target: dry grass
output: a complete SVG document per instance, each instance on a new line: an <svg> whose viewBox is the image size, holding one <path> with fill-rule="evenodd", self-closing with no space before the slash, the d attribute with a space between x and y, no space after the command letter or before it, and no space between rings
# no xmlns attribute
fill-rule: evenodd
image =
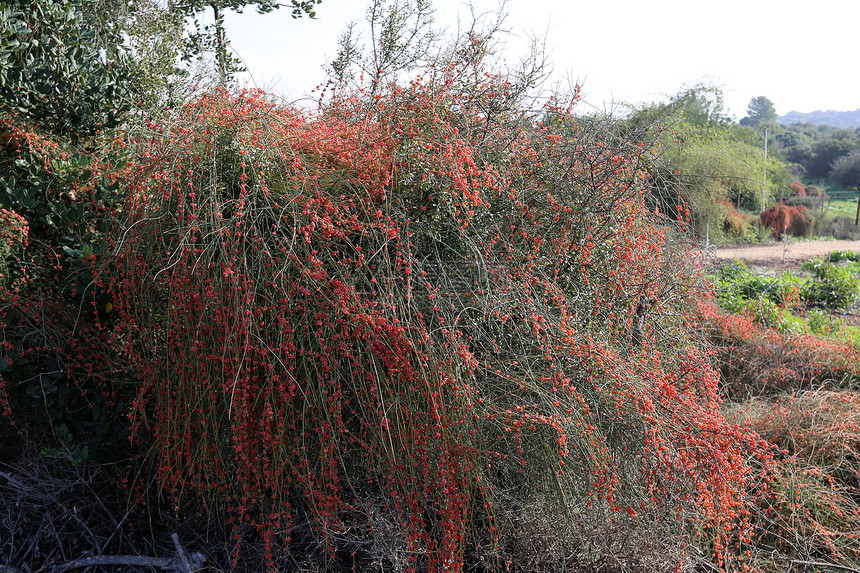
<svg viewBox="0 0 860 573"><path fill-rule="evenodd" d="M777 399L756 398L727 408L727 417L752 428L762 437L780 448L784 460L776 467L769 495L761 500L758 516L758 547L767 562L766 549L794 560L818 561L825 560L856 568L860 567L860 497L857 490L860 465L860 393L819 390L786 395Z"/></svg>

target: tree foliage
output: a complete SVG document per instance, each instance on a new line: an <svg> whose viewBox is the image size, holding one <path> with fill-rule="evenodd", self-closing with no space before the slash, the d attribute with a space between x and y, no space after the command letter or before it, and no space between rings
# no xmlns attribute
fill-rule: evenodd
<svg viewBox="0 0 860 573"><path fill-rule="evenodd" d="M282 4L277 0L177 0L171 4L176 12L191 19L195 30L189 34L185 43L184 60L189 61L208 51L214 53L215 65L222 85L226 85L227 81L235 73L243 70L241 61L229 51L229 42L224 24L225 12L230 9L240 14L248 6L255 6L258 13L265 14L285 6L290 8L292 17L299 18L306 15L313 19L316 15L316 7L323 0L292 0L287 4ZM214 23L202 25L200 16L211 8Z"/></svg>
<svg viewBox="0 0 860 573"><path fill-rule="evenodd" d="M766 165L763 150L754 135L732 123L725 113L720 89L710 86L697 86L680 93L668 104L655 104L634 111L626 121L627 125L658 125L658 147L650 167L653 182L652 195L658 208L677 217L689 217L695 232L703 237L708 230L715 237L723 230L734 232L740 230L735 223L737 209L761 210L786 178L788 169L780 159L769 157Z"/></svg>
<svg viewBox="0 0 860 573"><path fill-rule="evenodd" d="M840 157L834 161L831 174L830 179L841 186L851 188L860 188L860 151L855 151Z"/></svg>
<svg viewBox="0 0 860 573"><path fill-rule="evenodd" d="M799 123L786 126L778 126L774 131L775 150L788 161L796 165L797 174L817 178L829 177L837 160L860 149L857 133L853 130L824 125L814 125L810 123Z"/></svg>
<svg viewBox="0 0 860 573"><path fill-rule="evenodd" d="M6 113L20 116L50 132L75 139L92 134L100 129L116 125L123 112L129 108L131 99L124 83L130 75L126 55L121 49L113 51L110 60L101 53L95 29L84 16L83 8L88 0L73 0L66 2L55 2L48 0L24 0L0 5L0 108Z"/></svg>
<svg viewBox="0 0 860 573"><path fill-rule="evenodd" d="M4 275L0 281L0 318L3 334L0 350L0 375L15 388L8 396L18 418L58 430L48 449L67 449L78 463L98 454L122 436L122 410L108 400L106 387L95 382L94 368L83 364L91 359L107 364L110 350L98 325L106 303L104 292L94 285L90 265L103 254L103 240L119 199L118 176L125 162L125 141L113 139L112 133L140 104L129 40L115 20L100 21L95 2L36 0L0 6L4 66L0 75L3 95L0 114L0 236L16 233L19 239L2 247Z"/></svg>
<svg viewBox="0 0 860 573"><path fill-rule="evenodd" d="M850 130L839 130L832 134L832 136L818 141L812 145L811 152L811 157L806 165L809 176L826 177L830 175L833 169L835 161L844 156L858 149L858 140Z"/></svg>
<svg viewBox="0 0 860 573"><path fill-rule="evenodd" d="M776 124L777 114L772 101L764 96L758 96L751 99L747 108L747 117L740 120L740 125L763 129L766 127L772 127Z"/></svg>

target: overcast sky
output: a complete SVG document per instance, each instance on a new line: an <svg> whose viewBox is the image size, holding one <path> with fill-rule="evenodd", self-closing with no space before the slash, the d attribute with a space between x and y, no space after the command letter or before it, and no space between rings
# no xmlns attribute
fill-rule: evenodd
<svg viewBox="0 0 860 573"><path fill-rule="evenodd" d="M684 86L705 81L723 87L730 114L738 119L746 115L746 105L752 97L764 95L773 101L777 112L827 110L854 110L860 108L860 4L851 0L819 0L812 2L777 0L508 0L505 10L512 35L505 38L505 56L513 63L525 55L529 37L544 37L555 82L582 82L586 102L598 108L609 108L612 102L647 102L664 99ZM303 97L325 78L323 66L336 55L338 38L350 20L363 21L370 0L324 0L317 8L317 20L292 20L287 10L260 16L251 9L244 14L227 16L227 26L233 49L243 58L256 85L291 100ZM455 32L458 16L467 17L466 3L460 0L437 0L436 27ZM473 0L478 13L497 9L498 0Z"/></svg>

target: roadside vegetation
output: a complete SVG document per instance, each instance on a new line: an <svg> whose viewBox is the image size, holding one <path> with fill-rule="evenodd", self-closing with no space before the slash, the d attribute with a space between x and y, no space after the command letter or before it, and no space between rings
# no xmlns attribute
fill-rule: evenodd
<svg viewBox="0 0 860 573"><path fill-rule="evenodd" d="M798 269L777 274L753 271L738 261L723 264L712 277L715 285L716 302L703 308L718 360L726 418L746 424L780 450L778 467L766 509L761 513L762 529L771 528L771 542L783 552L797 556L795 562L820 570L829 570L822 556L853 569L858 561L858 546L857 455L858 382L860 378L860 330L856 316L860 297L860 252L836 251L826 260L806 260Z"/></svg>
<svg viewBox="0 0 860 573"><path fill-rule="evenodd" d="M239 64L229 57L222 11L253 6L264 12L278 8L274 2L177 2L171 15L159 3L31 0L0 6L0 325L0 572L148 567L186 571L770 571L860 568L858 474L860 339L856 320L860 255L845 250L778 276L763 276L738 262L711 269L700 242L779 239L831 229L832 188L793 177L793 160L764 152L761 140L768 118L766 97L751 101L749 122L726 117L718 89L701 85L619 117L578 115L579 93L542 95L539 56L514 69L502 67L495 52L501 21L477 20L456 39L434 35L430 2L373 2L369 46L346 33L317 106L309 111L230 83ZM183 34L183 20L211 10L215 24ZM293 2L294 16L312 15L318 2Z"/></svg>

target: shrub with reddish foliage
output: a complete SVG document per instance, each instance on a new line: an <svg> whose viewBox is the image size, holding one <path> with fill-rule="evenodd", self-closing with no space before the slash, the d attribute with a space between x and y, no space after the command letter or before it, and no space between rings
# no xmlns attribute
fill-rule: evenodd
<svg viewBox="0 0 860 573"><path fill-rule="evenodd" d="M810 422L789 436L796 451L777 453L786 443L785 427L768 418L726 420L721 397L750 382L763 391L808 388L816 380L858 377L857 349L813 336L786 337L711 305L693 256L674 224L648 208L650 154L646 136L627 143L575 118L573 102L551 101L536 111L522 108L522 86L492 74L460 53L404 85L374 83L370 90L336 91L315 113L284 106L256 91L206 93L147 125L149 139L132 142L134 158L121 170L102 157L78 157L12 120L0 122L7 156L37 167L47 186L35 203L36 175L9 194L16 207L0 209L0 317L3 326L1 382L43 381L50 363L64 395L51 407L71 422L109 435L118 415L117 393L131 393L132 433L144 453L130 465L154 468L155 476L128 488L137 503L146 504L145 484L155 483L179 520L203 508L227 521L235 540L233 561L238 565L248 536L262 540L269 567L372 568L417 571L598 569L611 558L622 569L698 567L748 571L762 549L794 550L807 532L814 538L806 557L854 558L857 546L833 533L834 524L860 522L843 484L811 467L815 451L837 465L854 455L856 397L831 407L823 429ZM818 508L850 513L843 521L818 519L785 492L819 487ZM779 206L761 216L781 233L797 228L806 210ZM726 231L742 230L744 217L726 204ZM117 181L126 186L121 220L112 209ZM785 420L799 420L798 403L774 409ZM116 223L106 249L96 254L106 223ZM810 465L777 464L772 456L790 454ZM69 225L42 225L41 208ZM81 414L106 404L110 409L83 421ZM831 429L847 439L832 444L823 438ZM13 413L0 384L0 410ZM805 478L785 477L799 467Z"/></svg>
<svg viewBox="0 0 860 573"><path fill-rule="evenodd" d="M771 230L773 237L779 237L783 235L802 236L806 234L809 228L810 222L806 207L802 206L788 206L784 204L778 204L768 209L760 215L760 220L763 225Z"/></svg>
<svg viewBox="0 0 860 573"><path fill-rule="evenodd" d="M756 491L749 458L768 458L755 435L725 421L720 411L717 374L690 336L689 293L697 272L667 245L667 227L646 207L647 178L639 168L642 147L606 146L598 133L581 133L566 106L548 105L540 122L515 106L498 108L514 87L488 74L478 85L461 85L470 75L455 67L446 75L371 94L340 94L314 116L276 105L258 93L209 93L184 108L145 147L134 173L125 226L116 237L112 293L121 319L116 338L141 382L134 415L137 434L151 433L157 447L160 484L177 499L194 492L212 505L223 499L235 525L251 524L261 532L273 561L304 520L333 555L383 553L387 563L410 570L453 571L478 558L500 567L513 556L523 524L540 521L556 532L555 548L568 547L578 524L604 514L644 545L666 536L703 539L715 562L728 566L749 536L745 496Z"/></svg>
<svg viewBox="0 0 860 573"><path fill-rule="evenodd" d="M698 311L708 328L710 337L715 341L720 349L718 356L723 376L724 391L733 398L742 400L750 396L772 394L781 391L796 391L808 389L816 382L831 380L856 380L860 375L860 353L849 343L809 334L782 334L758 323L754 317L729 314L707 298L699 300Z"/></svg>
<svg viewBox="0 0 860 573"><path fill-rule="evenodd" d="M856 494L860 472L860 395L852 391L815 390L783 395L774 400L757 399L732 407L728 416L749 425L767 440L779 446L785 459L780 465L769 496L763 502L760 516L761 544L772 547L777 554L788 555L797 560L819 560L823 554L835 562L848 566L860 564L860 507Z"/></svg>
<svg viewBox="0 0 860 573"><path fill-rule="evenodd" d="M827 195L818 187L814 185L810 185L805 188L807 196L818 198L822 197L827 198Z"/></svg>
<svg viewBox="0 0 860 573"><path fill-rule="evenodd" d="M733 236L742 236L744 232L749 225L751 218L747 215L738 211L734 204L726 199L720 199L718 202L722 210L723 218L722 230L727 234Z"/></svg>
<svg viewBox="0 0 860 573"><path fill-rule="evenodd" d="M798 181L790 183L789 188L791 192L789 196L796 197L807 197L807 191L804 185Z"/></svg>

